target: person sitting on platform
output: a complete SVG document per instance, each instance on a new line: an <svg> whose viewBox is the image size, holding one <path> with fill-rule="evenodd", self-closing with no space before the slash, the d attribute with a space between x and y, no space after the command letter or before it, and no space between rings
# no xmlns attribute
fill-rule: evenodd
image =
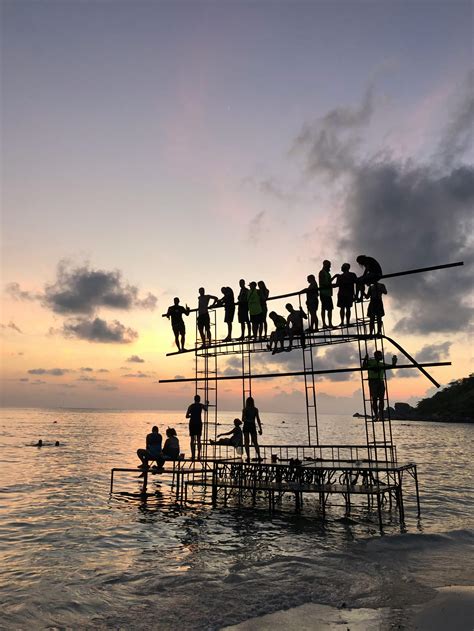
<svg viewBox="0 0 474 631"><path fill-rule="evenodd" d="M175 342L179 352L185 351L185 336L186 330L183 315L189 316L190 310L186 304L186 309L179 304L180 299L175 296L173 305L169 307L166 316L169 320L171 317L171 323L175 338ZM179 337L181 337L181 346L179 338Z"/></svg>
<svg viewBox="0 0 474 631"><path fill-rule="evenodd" d="M331 263L328 259L323 261L323 266L319 273L319 289L321 301L322 328L325 329L332 328L332 320L333 302L332 297L333 293L332 280L330 272L331 267ZM326 325L326 315L327 313L328 325Z"/></svg>
<svg viewBox="0 0 474 631"><path fill-rule="evenodd" d="M222 433L217 435L218 441L209 440L212 445L225 445L234 447L236 451L240 454L242 453L243 441L243 433L241 427L242 423L240 419L236 418L234 421L234 428L228 432ZM223 436L231 436L228 438L219 438Z"/></svg>
<svg viewBox="0 0 474 631"><path fill-rule="evenodd" d="M381 336L382 332L383 316L385 315L382 294L387 294L387 290L384 284L376 282L369 286L368 290L365 297L370 299L367 314L370 319L370 327L369 332L370 336L374 336L375 326L375 321L377 321L377 334Z"/></svg>
<svg viewBox="0 0 474 631"><path fill-rule="evenodd" d="M334 276L338 290L337 306L340 308L341 327L344 326L344 319L346 326L349 326L351 315L351 309L353 305L356 289L357 277L355 273L349 271L350 267L350 263L344 263L341 267L341 273Z"/></svg>
<svg viewBox="0 0 474 631"><path fill-rule="evenodd" d="M257 434L256 423L258 423L259 428L258 433L262 435L262 427L259 415L259 410L255 406L254 400L252 397L248 397L246 401L245 407L242 412L243 432L247 462L250 462L250 437L257 454L257 459L261 460Z"/></svg>
<svg viewBox="0 0 474 631"><path fill-rule="evenodd" d="M358 284L357 301L361 301L364 293L364 285L369 285L379 280L383 274L381 266L375 258L364 255L359 255L356 259L357 263L364 268L363 274L358 279Z"/></svg>
<svg viewBox="0 0 474 631"><path fill-rule="evenodd" d="M240 291L238 297L238 321L241 325L241 336L239 339L243 340L245 337L245 329L247 324L248 330L248 336L250 339L251 333L251 328L249 316L248 303L248 297L249 291L246 287L244 278L239 280Z"/></svg>
<svg viewBox="0 0 474 631"><path fill-rule="evenodd" d="M199 288L198 305L198 311L197 324L203 346L206 346L206 339L209 345L211 341L210 318L208 309L210 300L214 300L211 306L214 306L218 299L216 296L206 294L205 289L203 287Z"/></svg>
<svg viewBox="0 0 474 631"><path fill-rule="evenodd" d="M248 302L248 307L252 329L253 338L256 340L259 335L261 339L263 324L263 311L259 293L257 289L257 283L253 281L249 283Z"/></svg>
<svg viewBox="0 0 474 631"><path fill-rule="evenodd" d="M301 343L301 347L305 349L305 337L303 321L307 319L306 313L301 309L295 310L291 303L287 303L285 308L289 311L289 315L287 318L287 324L289 336L289 346L286 350L291 352L294 337L299 336Z"/></svg>
<svg viewBox="0 0 474 631"><path fill-rule="evenodd" d="M167 428L166 433L167 438L163 447L163 456L165 460L178 460L180 453L180 447L178 438L176 430L173 428Z"/></svg>
<svg viewBox="0 0 474 631"><path fill-rule="evenodd" d="M280 343L281 351L285 350L284 349L284 339L288 332L287 327L287 321L283 316L279 315L274 311L269 313L269 317L273 322L275 326L275 330L271 332L267 349L272 350L272 354L277 353L277 344Z"/></svg>
<svg viewBox="0 0 474 631"><path fill-rule="evenodd" d="M152 432L146 436L146 449L137 449L137 454L142 464L138 467L146 469L149 465L149 461L156 461L159 468L163 467L164 460L162 452L162 437L157 426L152 426Z"/></svg>
<svg viewBox="0 0 474 631"><path fill-rule="evenodd" d="M189 425L191 456L192 460L195 460L196 452L196 446L197 444L198 456L199 461L201 457L201 439L203 423L202 422L202 410L207 411L208 407L208 402L201 404L199 395L195 395L194 402L187 409L186 416L189 420Z"/></svg>
<svg viewBox="0 0 474 631"><path fill-rule="evenodd" d="M222 341L230 341L232 338L232 325L234 317L235 311L235 304L234 293L231 287L222 287L221 290L223 297L216 302L215 306L224 306L225 315L224 322L227 323L228 331L227 337Z"/></svg>
<svg viewBox="0 0 474 631"><path fill-rule="evenodd" d="M367 354L363 359L362 368L368 369L368 379L370 396L372 407L373 417L375 421L384 420L385 394L385 368L390 367L390 365L384 363L383 358L383 353L378 350L374 352L373 358L369 358ZM397 356L393 354L391 367L397 365Z"/></svg>
<svg viewBox="0 0 474 631"><path fill-rule="evenodd" d="M313 331L318 332L318 320L317 311L319 303L319 287L314 275L312 274L307 276L308 287L302 291L306 293L306 305L308 310L309 322L309 328L306 330L309 332Z"/></svg>

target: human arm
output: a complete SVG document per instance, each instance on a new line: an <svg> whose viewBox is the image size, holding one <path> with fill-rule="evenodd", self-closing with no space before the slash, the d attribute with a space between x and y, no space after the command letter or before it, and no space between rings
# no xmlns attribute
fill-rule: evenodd
<svg viewBox="0 0 474 631"><path fill-rule="evenodd" d="M186 418L190 418L191 416L191 414L190 409L191 411L191 406L189 406L186 413Z"/></svg>
<svg viewBox="0 0 474 631"><path fill-rule="evenodd" d="M189 306L186 303L186 306L184 310L185 315L188 316L189 316L190 310Z"/></svg>
<svg viewBox="0 0 474 631"><path fill-rule="evenodd" d="M217 436L218 438L224 436L230 435L233 434L234 430L235 429L231 429L230 431L218 434Z"/></svg>
<svg viewBox="0 0 474 631"><path fill-rule="evenodd" d="M259 428L259 430L258 431L261 436L262 434L262 426L261 421L259 415L259 411L257 407L256 409L256 418Z"/></svg>

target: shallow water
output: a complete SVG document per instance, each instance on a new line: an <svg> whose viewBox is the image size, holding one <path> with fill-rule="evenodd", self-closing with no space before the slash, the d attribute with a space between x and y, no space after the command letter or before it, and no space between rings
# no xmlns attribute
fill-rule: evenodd
<svg viewBox="0 0 474 631"><path fill-rule="evenodd" d="M139 496L140 480L130 473L118 479L117 493L109 497L109 479L111 466L137 466L135 452L152 424L177 427L182 449L189 452L182 413L79 410L3 410L0 426L0 593L1 600L0 623L1 628L79 628L90 627L214 629L263 613L311 601L328 604L367 607L415 603L431 597L434 587L452 584L471 584L474 579L472 564L472 444L474 436L473 425L403 422L392 423L400 459L418 462L423 519L417 521L413 494L407 495L407 534L401 534L395 519L385 538L378 537L376 523L359 512L351 523L343 522L337 508L329 510L329 520L324 526L311 510L297 517L289 509L270 518L265 508L255 511L232 508L213 510L206 506L179 509L171 502L169 485L154 478L146 502ZM306 435L305 416L268 414L264 416L265 443L304 443ZM344 416L321 415L320 424L324 443L364 443L364 422ZM234 413L222 413L220 431L229 430ZM60 440L61 446L30 447L40 438L49 443Z"/></svg>

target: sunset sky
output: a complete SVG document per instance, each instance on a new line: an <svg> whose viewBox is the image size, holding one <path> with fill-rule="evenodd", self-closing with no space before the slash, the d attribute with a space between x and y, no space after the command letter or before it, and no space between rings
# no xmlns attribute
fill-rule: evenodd
<svg viewBox="0 0 474 631"><path fill-rule="evenodd" d="M464 267L387 281L385 330L420 360L453 362L452 367L432 369L441 384L472 373L473 240L474 156L471 136L474 116L472 53L473 4L469 1L375 2L235 2L81 1L2 1L1 22L2 313L1 318L3 405L36 406L181 409L192 399L193 385L159 385L158 379L193 375L193 355L164 357L175 348L170 323L161 317L176 296L195 308L199 286L219 297L222 284L238 288L238 279L264 280L273 295L303 288L308 273L318 273L323 259L330 258L335 273L346 260L359 273L355 258L361 252L378 258L386 273L464 260ZM254 384L261 409L299 411L301 382L287 379ZM360 411L358 377L318 382L323 411ZM415 401L433 390L429 382L411 370L391 379L390 399ZM317 353L316 365L326 368L354 365L353 347ZM296 370L301 357L296 352L265 359L259 370ZM238 385L223 382L219 396L223 409L240 408ZM194 341L194 321L188 318L188 344Z"/></svg>

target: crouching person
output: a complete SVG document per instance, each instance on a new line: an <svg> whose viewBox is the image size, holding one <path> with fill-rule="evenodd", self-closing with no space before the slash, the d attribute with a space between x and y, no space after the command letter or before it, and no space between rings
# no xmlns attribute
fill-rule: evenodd
<svg viewBox="0 0 474 631"><path fill-rule="evenodd" d="M157 426L152 426L152 432L146 436L146 449L137 449L137 455L141 461L142 464L137 468L147 469L150 461L155 461L160 469L163 465L164 461L162 449L162 437Z"/></svg>

